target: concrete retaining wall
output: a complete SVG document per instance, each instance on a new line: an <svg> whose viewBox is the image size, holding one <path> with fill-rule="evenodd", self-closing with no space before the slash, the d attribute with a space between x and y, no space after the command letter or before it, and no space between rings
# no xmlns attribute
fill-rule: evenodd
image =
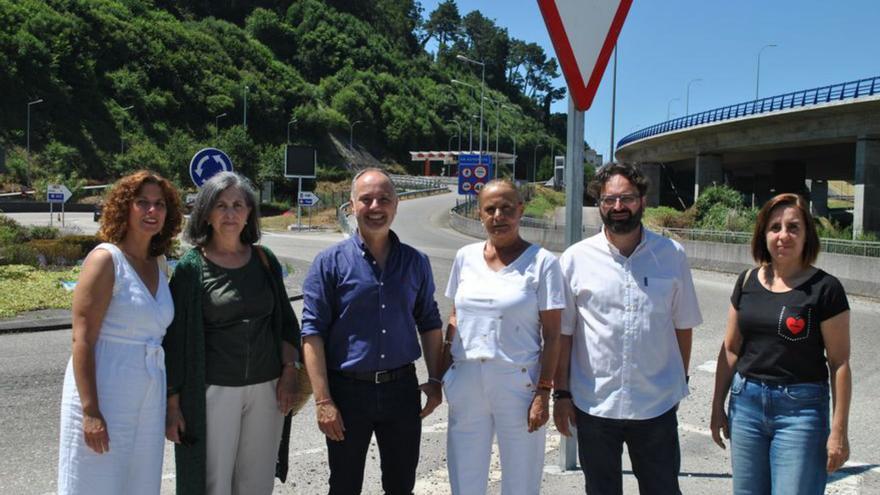
<svg viewBox="0 0 880 495"><path fill-rule="evenodd" d="M880 297L880 258L822 253L817 260L816 266L837 277L841 282L848 293L873 298ZM691 267L702 269L732 273L738 273L756 265L752 259L750 245L695 241L679 241L685 249ZM538 244L552 251L561 252L566 248L564 241L564 231L561 229L549 230L525 227L520 227L520 235L527 241ZM450 212L449 221L452 228L462 233L478 238L485 238L485 231L478 221ZM590 230L598 232L599 227L588 230L587 236Z"/></svg>

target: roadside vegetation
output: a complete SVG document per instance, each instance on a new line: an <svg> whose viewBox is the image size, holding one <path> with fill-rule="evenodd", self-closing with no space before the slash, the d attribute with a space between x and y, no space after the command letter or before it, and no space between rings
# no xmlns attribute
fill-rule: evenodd
<svg viewBox="0 0 880 495"><path fill-rule="evenodd" d="M461 12L454 0L443 1L432 11L425 11L416 0L301 0L214 2L187 0L105 0L98 2L47 2L43 0L0 0L0 96L0 148L5 149L7 174L0 178L10 192L27 182L41 192L46 181L61 182L73 190L86 183L108 182L131 170L149 167L184 187L190 183L185 164L196 151L210 145L228 152L237 170L259 184L273 179L277 191L293 191L294 183L281 177L286 142L317 147L319 165L326 170L342 170L349 164L387 164L415 171L422 165L410 162L409 150L446 150L457 137L465 137L481 102L470 86L451 83L454 78L479 88L481 70L456 58L460 55L485 62L485 97L516 109L491 115L490 139L501 128L500 150L512 150L514 135L520 149L544 148L537 156L539 177L552 175L548 150L564 148L565 116L549 111L552 103L565 97L565 89L553 84L559 73L558 63L537 44L518 39L479 11ZM26 153L28 108L30 113L30 154Z"/></svg>

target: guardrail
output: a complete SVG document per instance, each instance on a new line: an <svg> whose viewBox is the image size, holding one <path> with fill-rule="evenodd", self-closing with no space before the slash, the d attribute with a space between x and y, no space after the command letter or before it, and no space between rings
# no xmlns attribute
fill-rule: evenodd
<svg viewBox="0 0 880 495"><path fill-rule="evenodd" d="M350 207L350 201L346 201L337 207L337 221L341 230L345 234L350 235L355 227L350 223L348 210ZM398 193L398 199L409 199L417 197L431 195L442 192L449 192L448 186L442 185L427 189L423 189ZM394 184L397 185L397 180Z"/></svg>
<svg viewBox="0 0 880 495"><path fill-rule="evenodd" d="M880 94L880 76L773 96L723 107L666 121L635 132L624 137L616 144L618 148L637 140L668 132L710 123L793 108L811 106L817 104L869 96Z"/></svg>
<svg viewBox="0 0 880 495"><path fill-rule="evenodd" d="M697 241L716 242L732 244L751 244L752 233L743 232L723 231L692 229L663 228L659 230L664 236L679 239ZM868 257L880 257L880 242L840 239L820 238L821 252Z"/></svg>

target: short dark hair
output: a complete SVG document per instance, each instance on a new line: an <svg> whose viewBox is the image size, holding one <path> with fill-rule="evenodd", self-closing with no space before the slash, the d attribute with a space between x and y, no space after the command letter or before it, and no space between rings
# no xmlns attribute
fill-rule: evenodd
<svg viewBox="0 0 880 495"><path fill-rule="evenodd" d="M222 172L215 175L203 185L196 197L185 233L185 239L190 243L199 247L204 247L210 241L213 229L209 223L210 214L214 207L220 194L227 189L234 187L241 191L250 210L247 221L240 235L240 239L243 244L254 244L260 240L260 213L256 193L250 182L245 178L233 172Z"/></svg>
<svg viewBox="0 0 880 495"><path fill-rule="evenodd" d="M648 179L643 175L638 167L632 164L624 163L609 162L598 169L593 179L588 186L588 194L597 200L600 198L603 187L614 175L621 175L637 188L640 198L646 195L649 185Z"/></svg>
<svg viewBox="0 0 880 495"><path fill-rule="evenodd" d="M790 206L799 210L804 222L805 240L802 255L802 266L806 267L813 264L817 259L821 246L814 220L809 210L809 206L806 200L800 195L791 193L783 193L772 198L762 207L757 216L751 244L753 259L760 265L771 264L772 257L767 247L766 236L771 214L778 208Z"/></svg>
<svg viewBox="0 0 880 495"><path fill-rule="evenodd" d="M141 170L121 178L116 182L103 203L100 229L97 236L102 240L116 244L121 243L127 234L129 215L132 204L144 185L149 184L155 184L161 189L166 206L166 215L162 230L151 238L149 246L149 256L157 256L170 253L173 240L180 231L183 217L180 199L177 189L166 179L154 172L146 170Z"/></svg>

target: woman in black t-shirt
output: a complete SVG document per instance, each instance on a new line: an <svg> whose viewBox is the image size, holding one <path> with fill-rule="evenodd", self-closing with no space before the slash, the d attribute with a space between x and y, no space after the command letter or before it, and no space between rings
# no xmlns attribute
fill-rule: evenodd
<svg viewBox="0 0 880 495"><path fill-rule="evenodd" d="M731 442L734 494L823 494L828 474L840 468L849 456L847 427L851 395L849 308L844 289L835 277L812 266L819 252L819 239L806 202L796 194L781 194L770 200L759 213L752 242L752 254L759 267L740 274L732 295L725 338L718 358L712 411L711 428L714 441L723 448L722 432ZM829 425L829 369L833 411ZM730 389L729 419L723 408Z"/></svg>

